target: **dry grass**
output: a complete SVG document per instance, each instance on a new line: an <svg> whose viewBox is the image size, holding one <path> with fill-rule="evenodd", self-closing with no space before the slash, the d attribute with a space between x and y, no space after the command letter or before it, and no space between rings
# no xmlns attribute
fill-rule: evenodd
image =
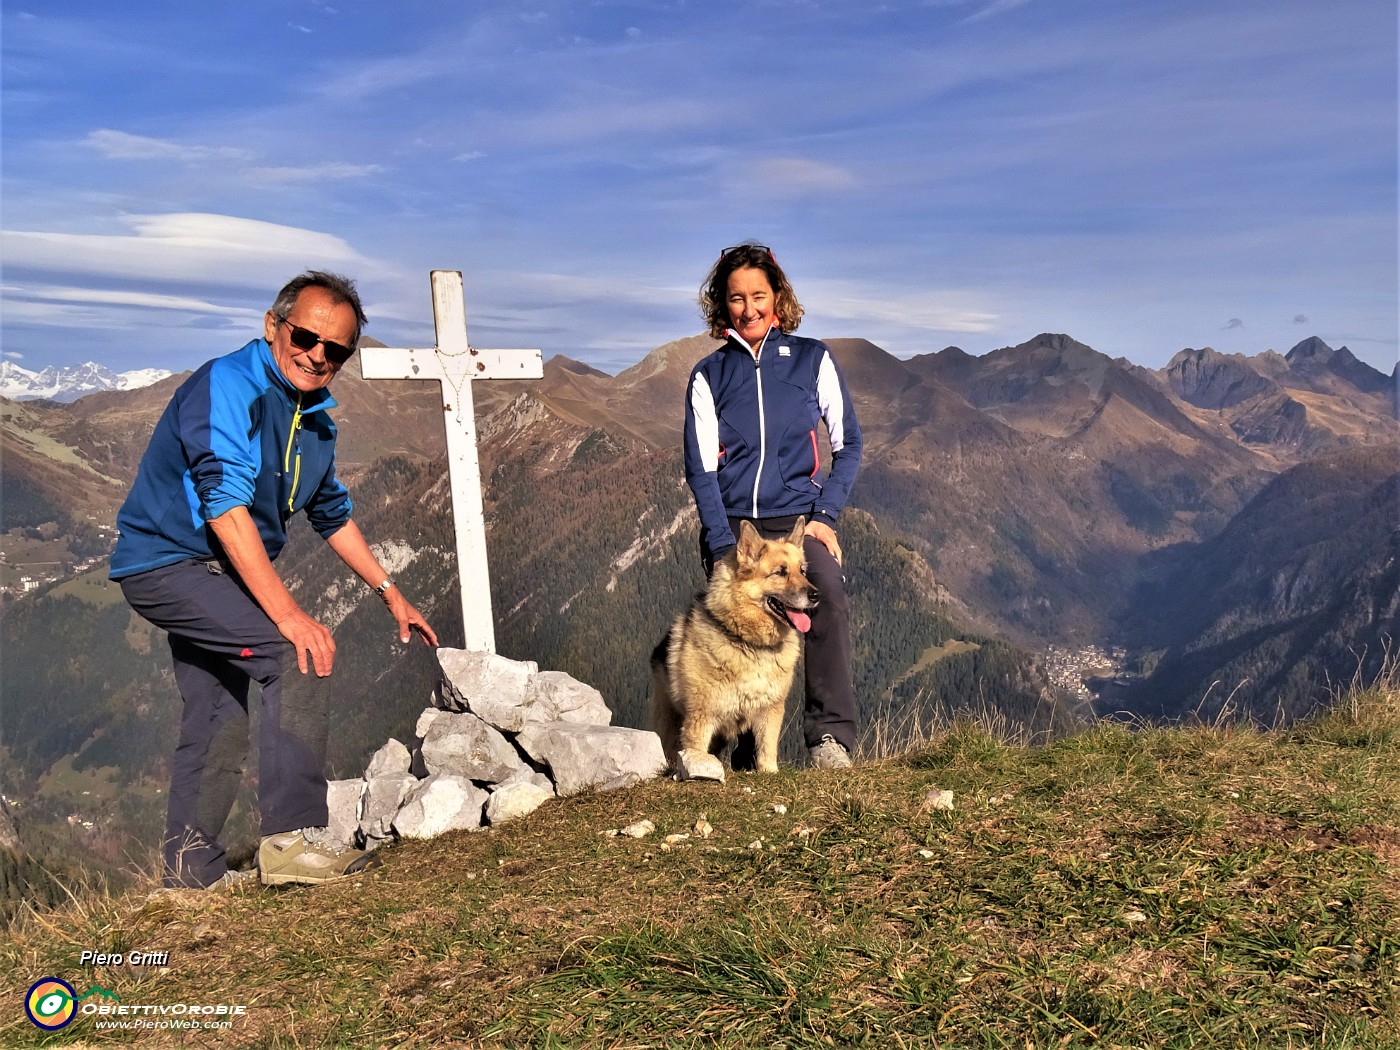
<svg viewBox="0 0 1400 1050"><path fill-rule="evenodd" d="M130 1003L237 1003L249 1008L229 1032L100 1033L83 1017L49 1042L284 1047L435 1046L644 1047L728 1046L1151 1047L1400 1047L1400 699L1393 679L1288 732L1211 725L1176 731L1103 725L1038 749L1006 741L972 723L957 723L910 753L838 772L785 771L775 776L734 776L724 785L658 783L555 802L514 826L394 847L378 872L315 890L83 898L20 923L0 951L14 1003L34 979L59 975L82 992L97 982ZM170 966L153 972L80 967L82 950L169 950ZM35 1045L40 1034L17 1009L0 1019L0 1044ZM602 835L644 816L659 829L644 840ZM664 835L689 832L703 813L716 832L666 846ZM925 802L934 788L955 791L956 809L940 812Z"/></svg>

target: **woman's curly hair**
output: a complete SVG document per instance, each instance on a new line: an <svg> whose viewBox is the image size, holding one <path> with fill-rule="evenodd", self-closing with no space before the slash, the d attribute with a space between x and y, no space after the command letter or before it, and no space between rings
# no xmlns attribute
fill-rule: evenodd
<svg viewBox="0 0 1400 1050"><path fill-rule="evenodd" d="M756 244L744 244L726 250L714 265L700 290L699 304L702 315L709 325L709 335L723 340L730 325L727 303L728 281L731 274L738 269L753 268L763 270L774 292L775 317L780 330L789 333L795 331L800 324L804 311L790 283L768 247Z"/></svg>

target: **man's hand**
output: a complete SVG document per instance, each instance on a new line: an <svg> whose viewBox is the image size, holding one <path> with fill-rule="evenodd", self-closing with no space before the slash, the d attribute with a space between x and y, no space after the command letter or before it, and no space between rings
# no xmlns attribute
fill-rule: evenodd
<svg viewBox="0 0 1400 1050"><path fill-rule="evenodd" d="M329 630L302 610L285 586L269 559L248 509L238 505L209 523L237 575L254 599L296 650L298 668L304 675L308 669L308 653L311 667L320 678L332 674L335 644Z"/></svg>
<svg viewBox="0 0 1400 1050"><path fill-rule="evenodd" d="M819 521L808 521L804 529L804 536L809 536L816 539L826 547L838 564L842 564L842 551L835 531L826 523Z"/></svg>
<svg viewBox="0 0 1400 1050"><path fill-rule="evenodd" d="M345 564L369 586L377 590L388 575L371 550L355 522L350 520L328 538L328 543ZM400 641L408 644L412 631L417 631L427 644L437 646L437 637L420 612L406 600L397 586L392 584L380 594L396 622Z"/></svg>
<svg viewBox="0 0 1400 1050"><path fill-rule="evenodd" d="M420 612L404 598L396 585L390 587L383 596L386 603L397 624L401 643L410 642L411 631L417 631L426 644L436 647L438 643L435 633Z"/></svg>
<svg viewBox="0 0 1400 1050"><path fill-rule="evenodd" d="M279 631L295 648L299 671L305 675L308 670L308 653L310 658L310 666L318 677L328 677L332 672L336 646L330 630L298 608L291 614L276 622Z"/></svg>

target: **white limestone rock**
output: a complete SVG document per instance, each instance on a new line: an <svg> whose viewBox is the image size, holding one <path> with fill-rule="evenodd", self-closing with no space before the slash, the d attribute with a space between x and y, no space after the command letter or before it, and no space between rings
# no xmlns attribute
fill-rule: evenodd
<svg viewBox="0 0 1400 1050"><path fill-rule="evenodd" d="M611 722L611 712L598 691L561 672L543 672L530 675L523 695L511 691L473 697L470 702L470 711L504 733L518 733L527 723L562 721L606 725Z"/></svg>
<svg viewBox="0 0 1400 1050"><path fill-rule="evenodd" d="M955 794L950 790L939 789L935 788L928 791L923 800L921 808L930 811L951 811L955 809Z"/></svg>
<svg viewBox="0 0 1400 1050"><path fill-rule="evenodd" d="M659 738L655 733L621 727L590 725L562 722L526 723L515 741L532 759L549 767L556 791L563 796L630 778L647 779L660 775L668 766Z"/></svg>
<svg viewBox="0 0 1400 1050"><path fill-rule="evenodd" d="M429 724L418 750L415 771L427 774L449 774L488 784L502 783L528 767L517 751L503 735L474 714L437 712Z"/></svg>
<svg viewBox="0 0 1400 1050"><path fill-rule="evenodd" d="M418 783L393 821L393 830L403 838L424 839L455 830L473 830L482 827L483 808L488 798L487 792L473 784L469 778L447 774L435 774Z"/></svg>
<svg viewBox="0 0 1400 1050"><path fill-rule="evenodd" d="M682 781L699 780L725 783L726 776L722 760L708 752L694 749L683 749L676 754L675 769L677 779Z"/></svg>
<svg viewBox="0 0 1400 1050"><path fill-rule="evenodd" d="M417 778L422 779L428 776L429 772L424 765L421 753L421 745L431 729L432 725L440 718L450 713L446 710L436 707L424 709L420 715L415 726L415 742L411 752L410 772Z"/></svg>
<svg viewBox="0 0 1400 1050"><path fill-rule="evenodd" d="M547 790L527 780L518 780L512 783L501 786L492 792L486 804L486 820L493 826L526 816L554 796L552 788Z"/></svg>
<svg viewBox="0 0 1400 1050"><path fill-rule="evenodd" d="M393 822L402 804L418 785L419 781L412 774L405 772L384 775L365 781L358 814L358 828L366 841L375 840L383 841L391 837Z"/></svg>
<svg viewBox="0 0 1400 1050"><path fill-rule="evenodd" d="M456 649L438 648L437 655L443 678L439 692L442 706L453 711L475 711L478 704L490 706L499 705L518 707L524 700L530 677L538 672L538 665L533 661L513 661L495 654Z"/></svg>
<svg viewBox="0 0 1400 1050"><path fill-rule="evenodd" d="M370 780L380 776L406 774L410 772L411 756L408 747L396 739L391 738L373 755L365 771L365 779Z"/></svg>
<svg viewBox="0 0 1400 1050"><path fill-rule="evenodd" d="M596 689L563 672L547 671L532 676L528 685L525 701L528 721L558 721L597 725L610 725L612 714L601 693Z"/></svg>
<svg viewBox="0 0 1400 1050"><path fill-rule="evenodd" d="M335 841L354 846L357 840L359 803L366 783L360 778L327 782L327 799L329 814L328 833Z"/></svg>
<svg viewBox="0 0 1400 1050"><path fill-rule="evenodd" d="M529 783L545 791L552 797L556 794L553 782L548 775L533 769L527 765L523 765L519 771L497 786L496 790L519 783Z"/></svg>
<svg viewBox="0 0 1400 1050"><path fill-rule="evenodd" d="M433 708L427 708L420 715L415 726L415 739L420 742L427 734L434 722L441 717L448 713L445 709Z"/></svg>
<svg viewBox="0 0 1400 1050"><path fill-rule="evenodd" d="M656 828L655 823L648 819L643 819L621 829L620 835L639 839L646 837L655 832Z"/></svg>

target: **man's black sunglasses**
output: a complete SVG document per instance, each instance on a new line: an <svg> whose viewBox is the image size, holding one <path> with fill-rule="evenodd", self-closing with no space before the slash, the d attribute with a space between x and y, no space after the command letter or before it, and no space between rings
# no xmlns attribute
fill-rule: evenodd
<svg viewBox="0 0 1400 1050"><path fill-rule="evenodd" d="M290 342L301 351L309 351L319 343L323 346L326 359L337 365L343 365L355 352L354 348L345 346L339 343L327 340L315 332L293 324L284 317L277 317L278 322L288 326Z"/></svg>

